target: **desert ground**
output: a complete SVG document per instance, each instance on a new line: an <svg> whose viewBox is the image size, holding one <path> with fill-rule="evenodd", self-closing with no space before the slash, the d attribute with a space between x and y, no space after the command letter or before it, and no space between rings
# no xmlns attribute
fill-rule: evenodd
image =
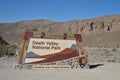
<svg viewBox="0 0 120 80"><path fill-rule="evenodd" d="M85 50L84 52L88 54L89 62L90 65L90 69L80 69L82 68L76 69L68 69L70 68L64 69L32 69L17 69L13 69L13 66L18 63L18 57L15 56L11 57L4 57L0 58L0 80L120 80L120 49L118 48L89 48L87 47L83 49Z"/></svg>

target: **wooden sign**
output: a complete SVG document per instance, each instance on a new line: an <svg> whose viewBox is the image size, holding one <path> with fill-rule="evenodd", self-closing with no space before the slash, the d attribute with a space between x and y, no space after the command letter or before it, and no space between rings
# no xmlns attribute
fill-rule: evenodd
<svg viewBox="0 0 120 80"><path fill-rule="evenodd" d="M22 64L32 64L45 63L59 61L71 58L77 56L82 55L79 53L83 53L82 43L82 39L80 34L53 34L41 32L42 33L38 32L25 32L24 37L22 44L21 53L20 51L19 62L17 63Z"/></svg>

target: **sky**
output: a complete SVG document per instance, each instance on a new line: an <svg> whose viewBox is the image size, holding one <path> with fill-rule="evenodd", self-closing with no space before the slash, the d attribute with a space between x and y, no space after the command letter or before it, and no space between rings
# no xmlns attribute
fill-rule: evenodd
<svg viewBox="0 0 120 80"><path fill-rule="evenodd" d="M16 22L24 20L39 20L44 19L51 20L59 22L64 22L72 20L80 20L94 18L109 15L119 15L120 13L120 0L0 0L0 23L12 22Z"/></svg>

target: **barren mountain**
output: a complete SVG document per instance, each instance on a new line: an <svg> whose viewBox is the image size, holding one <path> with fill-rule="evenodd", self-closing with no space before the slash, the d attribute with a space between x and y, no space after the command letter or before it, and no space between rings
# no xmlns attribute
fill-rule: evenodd
<svg viewBox="0 0 120 80"><path fill-rule="evenodd" d="M108 15L110 16L105 16L91 19L81 20L74 20L66 22L56 22L48 20L41 20L25 21L10 23L0 23L0 36L2 36L8 43L13 44L19 44L23 38L23 33L24 35L25 30L30 30L43 32L54 33L74 33L74 34L78 33L82 34L83 38L84 46L92 46L115 47L119 47L120 45L120 38L119 33L120 35L120 15Z"/></svg>

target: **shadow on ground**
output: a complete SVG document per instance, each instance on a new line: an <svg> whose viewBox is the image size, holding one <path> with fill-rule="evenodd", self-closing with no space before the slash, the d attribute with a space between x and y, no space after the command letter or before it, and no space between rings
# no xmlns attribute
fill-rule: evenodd
<svg viewBox="0 0 120 80"><path fill-rule="evenodd" d="M96 68L100 66L103 66L105 64L93 64L95 65L90 65L90 69L92 69Z"/></svg>

